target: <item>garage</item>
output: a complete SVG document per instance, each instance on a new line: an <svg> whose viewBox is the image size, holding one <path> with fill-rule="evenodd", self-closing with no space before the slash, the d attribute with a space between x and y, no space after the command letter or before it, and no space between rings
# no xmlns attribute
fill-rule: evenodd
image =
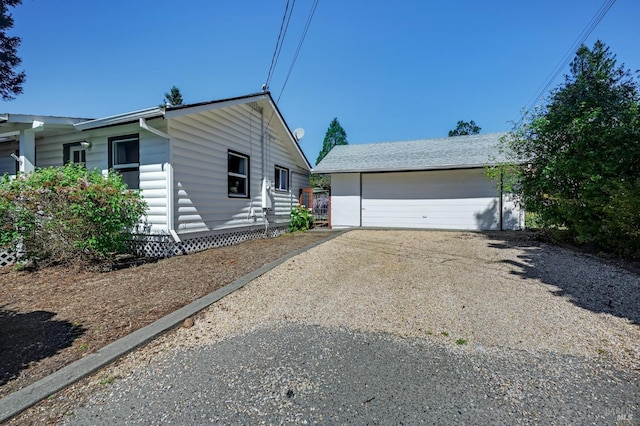
<svg viewBox="0 0 640 426"><path fill-rule="evenodd" d="M488 230L500 229L499 216L499 202L497 186L485 178L483 169L384 173L362 173L362 226L443 229Z"/></svg>
<svg viewBox="0 0 640 426"><path fill-rule="evenodd" d="M514 201L511 194L501 193L499 183L488 179L485 172L485 166L498 164L504 160L500 158L498 147L501 134L487 134L411 141L337 146L313 169L314 173L331 175L331 227L336 228L368 227L467 230L509 230L522 229L524 225L524 213Z"/></svg>

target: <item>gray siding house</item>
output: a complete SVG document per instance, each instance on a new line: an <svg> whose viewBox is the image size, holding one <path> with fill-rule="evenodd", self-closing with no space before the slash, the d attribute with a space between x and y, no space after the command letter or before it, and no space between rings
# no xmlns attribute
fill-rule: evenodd
<svg viewBox="0 0 640 426"><path fill-rule="evenodd" d="M524 225L524 214L514 202L511 194L502 193L500 186L485 177L484 166L503 161L497 149L501 133L395 142L336 146L313 170L315 173L331 175L331 224L333 228L367 227L415 228L465 230L503 230L522 229Z"/></svg>
<svg viewBox="0 0 640 426"><path fill-rule="evenodd" d="M149 254L160 254L164 251L183 253L235 242L265 234L276 235L288 226L292 207L296 205L300 189L308 185L310 165L269 93L262 92L245 96L166 108L157 107L96 119L7 114L0 114L0 174L14 174L19 171L28 172L36 167L59 166L70 161L82 163L91 169L120 171L130 188L140 189L148 205L145 233L156 238L146 239L145 251Z"/></svg>

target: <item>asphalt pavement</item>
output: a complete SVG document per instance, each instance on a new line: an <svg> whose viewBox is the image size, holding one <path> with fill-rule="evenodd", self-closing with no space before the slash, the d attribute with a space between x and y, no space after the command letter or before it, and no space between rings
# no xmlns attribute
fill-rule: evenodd
<svg viewBox="0 0 640 426"><path fill-rule="evenodd" d="M507 359L488 355L482 346L466 352L455 352L424 339L405 339L382 333L366 333L340 328L290 324L282 327L264 328L208 346L172 350L153 360L152 364L114 382L91 396L89 404L67 415L65 425L155 424L425 424L614 424L619 420L634 420L634 412L623 409L616 411L610 407L634 406L639 390L636 376L624 373L596 376L574 356L513 354Z"/></svg>

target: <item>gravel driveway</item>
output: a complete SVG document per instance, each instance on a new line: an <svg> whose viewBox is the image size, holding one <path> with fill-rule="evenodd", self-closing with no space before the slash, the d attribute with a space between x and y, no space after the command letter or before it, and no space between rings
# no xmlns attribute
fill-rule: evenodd
<svg viewBox="0 0 640 426"><path fill-rule="evenodd" d="M640 276L584 255L526 240L523 234L353 230L287 261L199 314L193 327L176 330L130 355L76 391L92 393L86 406L77 408L66 419L67 424L170 423L355 423L583 423L608 424L640 420Z"/></svg>

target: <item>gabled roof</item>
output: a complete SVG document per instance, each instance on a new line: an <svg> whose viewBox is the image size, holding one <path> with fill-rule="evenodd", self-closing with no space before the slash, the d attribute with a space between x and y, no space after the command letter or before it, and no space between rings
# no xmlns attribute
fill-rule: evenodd
<svg viewBox="0 0 640 426"><path fill-rule="evenodd" d="M0 142L7 140L15 140L20 130L38 126L49 135L62 132L84 131L112 126L138 122L142 119L161 118L168 119L188 114L228 107L236 105L262 101L268 103L274 110L276 119L282 127L286 135L294 145L296 151L304 161L308 169L311 170L311 165L305 155L284 119L270 93L265 91L242 96L197 103L164 107L158 106L96 119L46 116L11 114L0 114Z"/></svg>
<svg viewBox="0 0 640 426"><path fill-rule="evenodd" d="M474 168L501 162L505 160L498 150L499 140L505 133L487 134L396 142L344 145L334 147L313 170L313 172L327 174L334 173L423 170L466 168Z"/></svg>
<svg viewBox="0 0 640 426"><path fill-rule="evenodd" d="M172 118L178 116L235 105L245 103L270 97L267 91L243 96L209 101L197 103L163 107L159 106L144 109L136 111L128 112L112 116L90 120L75 124L75 127L79 130L88 130L92 129L136 122L141 118L148 119L161 117L166 118Z"/></svg>

